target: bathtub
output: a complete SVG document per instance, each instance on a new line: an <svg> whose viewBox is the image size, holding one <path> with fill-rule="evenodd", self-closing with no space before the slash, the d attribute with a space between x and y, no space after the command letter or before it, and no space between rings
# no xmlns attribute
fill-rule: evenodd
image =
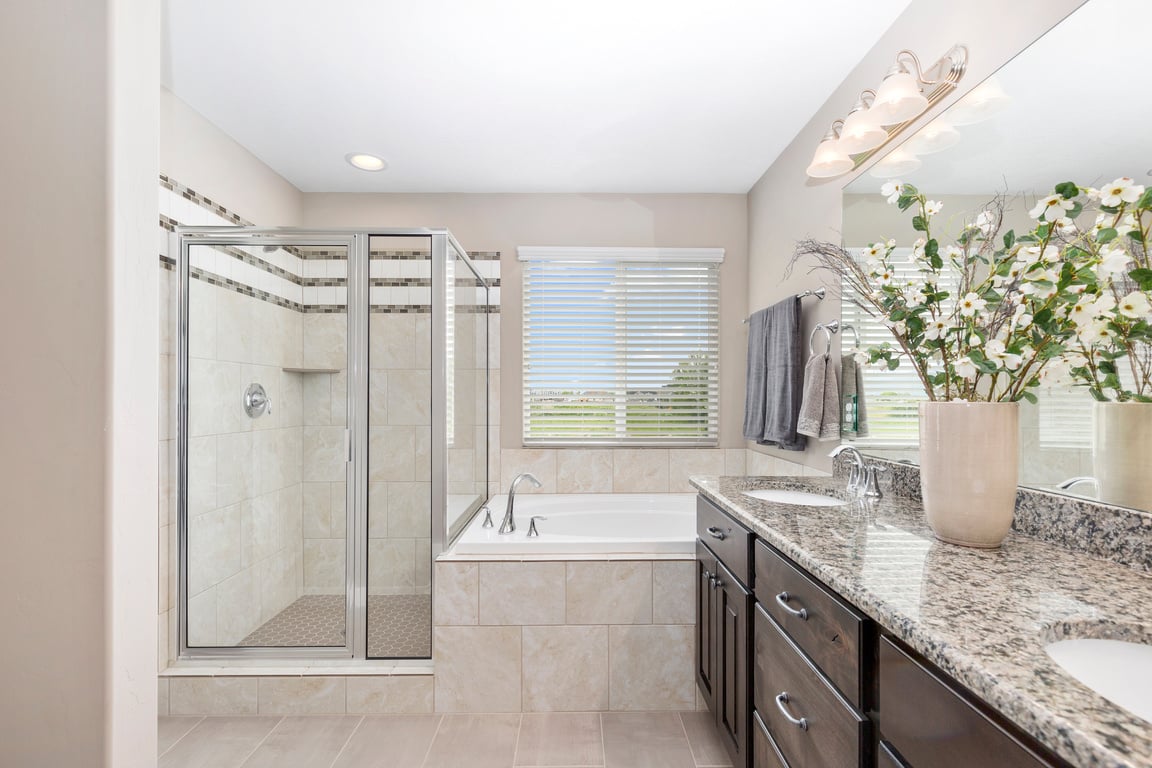
<svg viewBox="0 0 1152 768"><path fill-rule="evenodd" d="M696 495L692 493L643 494L542 494L520 493L515 500L516 531L508 535L497 534L508 501L505 495L493 497L488 504L492 511L493 528L483 528L484 513L478 513L450 550L450 554L477 555L665 554L689 554L694 552ZM530 518L540 514L548 519L537 521L538 537L527 537Z"/></svg>

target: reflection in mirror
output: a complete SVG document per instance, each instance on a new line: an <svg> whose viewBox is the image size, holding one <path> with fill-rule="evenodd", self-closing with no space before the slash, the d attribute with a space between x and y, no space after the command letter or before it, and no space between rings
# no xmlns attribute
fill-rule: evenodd
<svg viewBox="0 0 1152 768"><path fill-rule="evenodd" d="M1140 0L1091 0L1055 28L846 187L843 202L843 243L849 250L892 238L909 253L918 233L913 230L911 215L888 203L880 191L883 183L897 179L910 183L944 208L933 221L933 235L943 244L955 242L962 228L999 195L1005 204L1003 231L1028 232L1038 224L1028 212L1061 181L1097 187L1123 176L1135 177L1135 183L1152 186L1152 135L1140 128L1149 105L1133 94L1130 73L1142 70L1142 47L1118 42L1118 19L1126 29L1152 29L1152 5ZM1087 387L1046 386L1037 405L1021 404L1021 484L1143 508L1152 507L1152 497L1110 490L1108 480L1102 493L1096 479L1107 474L1093 451L1094 433L1099 425ZM863 366L859 378L859 403L845 402L845 432L862 450L888 458L918 460L917 404L925 395L910 365L892 371ZM842 322L858 331L862 349L891 339L887 329L844 297ZM1146 464L1150 444L1128 449L1128 460ZM850 353L852 336L845 336L845 351ZM1101 443L1115 445L1116 438L1105 438ZM1115 109L1122 119L1108 118Z"/></svg>

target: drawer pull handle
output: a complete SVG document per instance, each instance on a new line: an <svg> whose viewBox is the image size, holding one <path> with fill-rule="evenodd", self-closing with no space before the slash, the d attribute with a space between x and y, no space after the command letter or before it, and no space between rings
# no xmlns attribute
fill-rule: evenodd
<svg viewBox="0 0 1152 768"><path fill-rule="evenodd" d="M710 536L717 539L722 540L726 539L726 534L719 528L715 526L711 526L706 529Z"/></svg>
<svg viewBox="0 0 1152 768"><path fill-rule="evenodd" d="M785 706L790 701L787 692L782 692L775 697L776 704L779 710L788 721L802 730L808 731L808 722L806 718L795 718L789 713Z"/></svg>
<svg viewBox="0 0 1152 768"><path fill-rule="evenodd" d="M795 609L791 607L786 603L793 597L786 591L776 594L775 599L778 605L787 612L805 621L808 619L808 613L805 608Z"/></svg>

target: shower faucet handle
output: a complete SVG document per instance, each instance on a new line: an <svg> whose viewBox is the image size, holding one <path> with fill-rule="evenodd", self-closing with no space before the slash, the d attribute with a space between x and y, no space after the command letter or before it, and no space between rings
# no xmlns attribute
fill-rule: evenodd
<svg viewBox="0 0 1152 768"><path fill-rule="evenodd" d="M547 520L546 516L537 515L531 517L527 537L538 537L539 533L536 527L536 520Z"/></svg>

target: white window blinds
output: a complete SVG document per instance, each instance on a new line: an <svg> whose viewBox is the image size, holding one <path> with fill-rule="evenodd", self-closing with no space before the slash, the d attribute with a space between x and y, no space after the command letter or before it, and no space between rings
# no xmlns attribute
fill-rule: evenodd
<svg viewBox="0 0 1152 768"><path fill-rule="evenodd" d="M523 265L523 441L525 445L670 445L715 446L718 434L718 353L719 265L723 258L723 249L596 248L553 248L521 247L517 253Z"/></svg>

